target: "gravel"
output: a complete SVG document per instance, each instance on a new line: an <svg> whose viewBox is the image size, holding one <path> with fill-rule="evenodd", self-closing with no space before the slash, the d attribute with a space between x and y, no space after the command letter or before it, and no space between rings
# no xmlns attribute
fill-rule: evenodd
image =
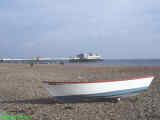
<svg viewBox="0 0 160 120"><path fill-rule="evenodd" d="M99 66L75 65L35 65L31 68L28 64L0 64L0 109L4 111L10 115L31 115L33 118L33 120L115 120L119 119L124 120L159 120L160 118L160 83L160 67L146 66L105 66L107 67ZM107 100L91 102L91 101L60 103L55 102L49 95L47 90L44 87L42 81L46 80L53 81L80 81L103 80L120 79L133 77L140 76L145 76L147 75L154 75L156 76L148 90L145 92L141 92L138 96L126 98L123 99L117 103L113 103Z"/></svg>

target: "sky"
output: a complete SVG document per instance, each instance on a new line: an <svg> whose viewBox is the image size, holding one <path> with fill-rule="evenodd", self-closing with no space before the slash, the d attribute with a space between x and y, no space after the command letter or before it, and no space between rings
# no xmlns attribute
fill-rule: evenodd
<svg viewBox="0 0 160 120"><path fill-rule="evenodd" d="M160 1L156 0L152 1L153 0L0 0L0 57L5 58L5 57L14 58L30 58L38 56L43 57L67 57L76 55L76 54L89 52L96 53L102 56L107 59L147 59L160 58Z"/></svg>

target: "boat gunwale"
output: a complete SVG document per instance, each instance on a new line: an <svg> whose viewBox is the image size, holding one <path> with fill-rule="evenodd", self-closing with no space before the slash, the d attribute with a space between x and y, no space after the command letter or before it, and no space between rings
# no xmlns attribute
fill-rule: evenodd
<svg viewBox="0 0 160 120"><path fill-rule="evenodd" d="M103 80L89 81L72 81L74 82L70 81L72 82L67 81L65 82L66 81L62 82L54 82L46 80L47 81L43 81L43 83L48 83L50 85L56 85L69 84L82 84L95 83L99 83L112 82L124 81L135 80L140 79L151 78L155 78L155 76L153 75L151 76L137 77L124 79L114 80Z"/></svg>

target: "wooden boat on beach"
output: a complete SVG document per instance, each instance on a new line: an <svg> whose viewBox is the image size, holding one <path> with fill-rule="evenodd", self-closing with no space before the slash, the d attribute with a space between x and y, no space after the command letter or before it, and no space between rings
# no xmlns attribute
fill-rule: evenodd
<svg viewBox="0 0 160 120"><path fill-rule="evenodd" d="M99 81L81 82L56 82L44 81L45 86L49 92L53 97L60 98L72 98L70 99L77 98L87 97L94 98L121 98L119 97L128 95L129 96L138 92L146 90L149 86L154 78L154 76L147 76L145 77L141 77L119 80L107 80Z"/></svg>

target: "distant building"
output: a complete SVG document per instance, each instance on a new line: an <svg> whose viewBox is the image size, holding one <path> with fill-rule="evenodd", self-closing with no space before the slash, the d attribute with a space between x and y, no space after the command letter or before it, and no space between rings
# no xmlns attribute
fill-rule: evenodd
<svg viewBox="0 0 160 120"><path fill-rule="evenodd" d="M86 61L90 62L94 61L94 62L98 61L102 61L104 59L102 57L96 54L90 53L82 53L80 54L79 54L75 57L74 57L69 61L74 62L88 62Z"/></svg>

